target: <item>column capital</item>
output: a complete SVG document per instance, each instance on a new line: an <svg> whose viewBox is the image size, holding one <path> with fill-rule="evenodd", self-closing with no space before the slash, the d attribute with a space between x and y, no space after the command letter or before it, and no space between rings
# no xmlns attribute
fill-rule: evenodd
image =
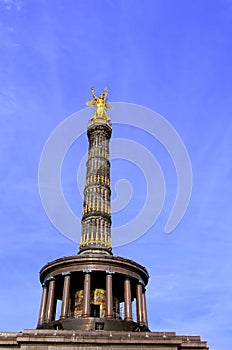
<svg viewBox="0 0 232 350"><path fill-rule="evenodd" d="M55 277L53 276L51 276L47 278L45 282L55 281Z"/></svg>
<svg viewBox="0 0 232 350"><path fill-rule="evenodd" d="M89 274L93 271L89 269L86 269L82 271L84 272L83 273L85 274Z"/></svg>
<svg viewBox="0 0 232 350"><path fill-rule="evenodd" d="M138 280L137 284L142 285L144 288L145 286L145 285L143 281L142 280Z"/></svg>
<svg viewBox="0 0 232 350"><path fill-rule="evenodd" d="M131 280L131 276L127 275L125 275L124 278L124 280L128 279Z"/></svg>
<svg viewBox="0 0 232 350"><path fill-rule="evenodd" d="M71 273L72 272L64 272L63 271L62 276L66 277L70 277Z"/></svg>
<svg viewBox="0 0 232 350"><path fill-rule="evenodd" d="M113 271L107 270L105 271L107 275L112 275L116 273Z"/></svg>
<svg viewBox="0 0 232 350"><path fill-rule="evenodd" d="M42 283L42 288L47 288L47 286L46 281Z"/></svg>

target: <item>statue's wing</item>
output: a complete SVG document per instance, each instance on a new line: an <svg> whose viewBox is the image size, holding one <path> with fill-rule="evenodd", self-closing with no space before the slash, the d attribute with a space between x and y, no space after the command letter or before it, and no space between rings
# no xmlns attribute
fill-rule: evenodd
<svg viewBox="0 0 232 350"><path fill-rule="evenodd" d="M89 101L88 102L87 100L86 105L89 106L95 105L95 101L93 100Z"/></svg>
<svg viewBox="0 0 232 350"><path fill-rule="evenodd" d="M107 103L106 106L106 108L110 109L111 107L112 109L112 105L111 105Z"/></svg>

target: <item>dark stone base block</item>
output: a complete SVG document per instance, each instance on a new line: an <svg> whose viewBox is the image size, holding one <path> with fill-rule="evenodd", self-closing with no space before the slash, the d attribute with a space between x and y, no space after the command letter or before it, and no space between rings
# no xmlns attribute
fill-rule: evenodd
<svg viewBox="0 0 232 350"><path fill-rule="evenodd" d="M21 333L0 333L0 349L5 349L40 350L50 350L54 349L59 350L82 350L91 350L96 349L101 350L112 349L110 350L131 349L141 350L145 349L166 350L208 350L207 343L201 340L199 336L178 336L173 332L132 332L100 331L85 332L58 330L25 330Z"/></svg>

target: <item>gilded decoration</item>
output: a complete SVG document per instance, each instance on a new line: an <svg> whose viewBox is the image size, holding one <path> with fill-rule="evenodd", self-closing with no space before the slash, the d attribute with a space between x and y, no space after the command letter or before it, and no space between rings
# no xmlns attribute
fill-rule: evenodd
<svg viewBox="0 0 232 350"><path fill-rule="evenodd" d="M103 289L96 288L96 289L92 291L91 295L91 299L90 303L94 305L100 305L100 317L105 317L106 313L106 291Z"/></svg>
<svg viewBox="0 0 232 350"><path fill-rule="evenodd" d="M77 290L75 294L74 305L74 315L72 316L77 317L81 317L82 313L83 297L83 290L78 290L78 292Z"/></svg>
<svg viewBox="0 0 232 350"><path fill-rule="evenodd" d="M99 119L103 120L107 122L111 120L107 114L107 109L112 108L112 106L111 105L107 103L108 93L108 89L106 88L104 89L104 93L101 93L99 97L96 96L94 87L91 88L91 89L93 100L87 101L86 104L88 106L92 106L92 104L95 108L95 113L93 117L92 116L92 121Z"/></svg>

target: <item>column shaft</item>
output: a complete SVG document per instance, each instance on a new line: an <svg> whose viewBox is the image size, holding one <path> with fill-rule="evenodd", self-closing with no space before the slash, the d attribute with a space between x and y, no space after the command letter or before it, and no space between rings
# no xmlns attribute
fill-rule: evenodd
<svg viewBox="0 0 232 350"><path fill-rule="evenodd" d="M85 272L84 279L84 291L83 302L82 317L89 317L90 311L90 296L91 280L91 276L89 272Z"/></svg>
<svg viewBox="0 0 232 350"><path fill-rule="evenodd" d="M109 318L113 318L113 303L112 286L112 273L107 273L106 276L106 317Z"/></svg>
<svg viewBox="0 0 232 350"><path fill-rule="evenodd" d="M60 319L64 319L68 317L69 306L70 288L70 273L66 273L65 275L64 273L64 283L63 288L62 303Z"/></svg>
<svg viewBox="0 0 232 350"><path fill-rule="evenodd" d="M44 284L41 286L43 287L42 294L40 309L39 314L38 326L40 326L44 323L46 310L47 298L47 286L48 285Z"/></svg>
<svg viewBox="0 0 232 350"><path fill-rule="evenodd" d="M143 320L142 303L142 286L139 282L136 287L136 303L137 317L137 321L139 324L143 324Z"/></svg>
<svg viewBox="0 0 232 350"><path fill-rule="evenodd" d="M147 313L146 302L146 297L145 290L142 294L142 306L143 316L143 320L144 324L148 327Z"/></svg>
<svg viewBox="0 0 232 350"><path fill-rule="evenodd" d="M45 318L45 322L48 323L52 321L54 314L54 309L55 286L55 279L53 278L51 278L49 282L49 286L47 302L46 314Z"/></svg>
<svg viewBox="0 0 232 350"><path fill-rule="evenodd" d="M132 312L131 295L131 283L129 278L126 278L124 281L124 319L128 321L132 320Z"/></svg>

